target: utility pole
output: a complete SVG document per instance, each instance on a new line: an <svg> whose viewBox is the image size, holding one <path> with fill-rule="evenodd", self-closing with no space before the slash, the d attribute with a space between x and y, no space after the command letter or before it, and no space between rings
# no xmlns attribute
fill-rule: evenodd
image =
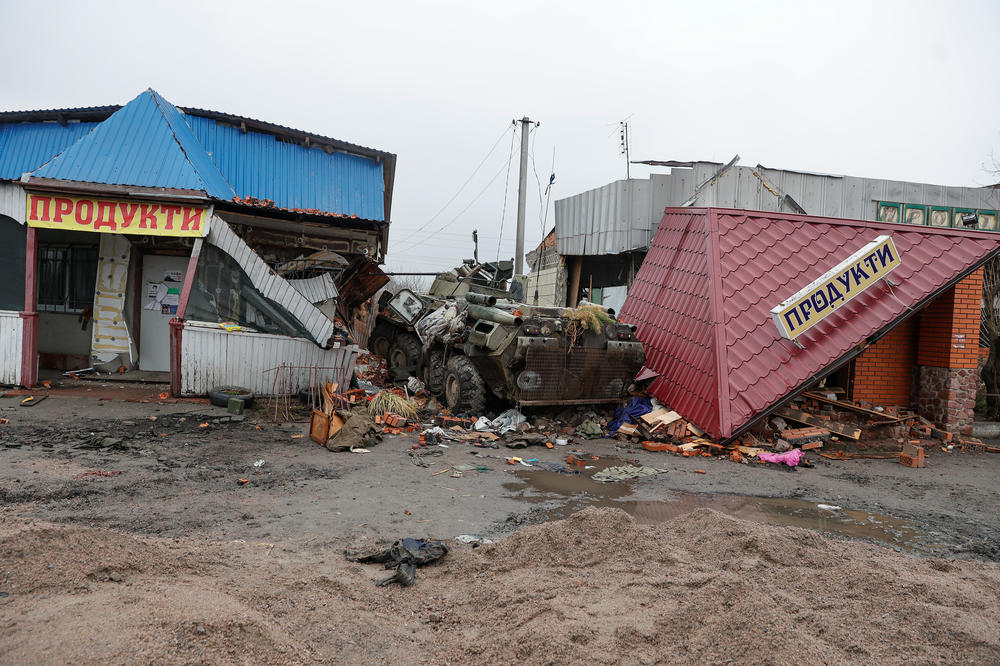
<svg viewBox="0 0 1000 666"><path fill-rule="evenodd" d="M474 244L474 262L477 266L479 262L478 255L478 230L472 230L472 237Z"/></svg>
<svg viewBox="0 0 1000 666"><path fill-rule="evenodd" d="M523 275L523 270L525 219L527 171L529 127L532 121L526 116L520 120L521 126L521 143L518 200L514 275Z"/></svg>
<svg viewBox="0 0 1000 666"><path fill-rule="evenodd" d="M628 180L630 176L629 145L628 126L628 119L620 122L620 133L621 153L625 155L626 163L626 176Z"/></svg>

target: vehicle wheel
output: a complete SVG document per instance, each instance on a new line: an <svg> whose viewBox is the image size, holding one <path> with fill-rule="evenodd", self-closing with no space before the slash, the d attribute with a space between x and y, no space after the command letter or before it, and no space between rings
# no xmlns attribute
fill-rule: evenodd
<svg viewBox="0 0 1000 666"><path fill-rule="evenodd" d="M228 401L232 398L238 398L244 400L244 407L249 407L253 404L254 395L250 390L242 387L230 386L216 386L209 393L209 399L211 404L222 407L228 407Z"/></svg>
<svg viewBox="0 0 1000 666"><path fill-rule="evenodd" d="M486 386L476 367L468 357L461 355L455 355L448 362L445 377L445 398L446 404L453 414L467 413L473 415L481 415L485 407L486 395Z"/></svg>
<svg viewBox="0 0 1000 666"><path fill-rule="evenodd" d="M408 333L397 335L390 348L388 359L388 365L390 369L404 367L417 367L420 365L422 353L422 346L419 339L414 334Z"/></svg>
<svg viewBox="0 0 1000 666"><path fill-rule="evenodd" d="M425 382L430 393L435 396L440 396L445 390L445 382L447 370L444 358L444 352L438 348L430 352L428 356L427 364L425 368Z"/></svg>
<svg viewBox="0 0 1000 666"><path fill-rule="evenodd" d="M392 333L383 326L376 326L376 327L369 339L368 348L370 352L388 362L391 344Z"/></svg>

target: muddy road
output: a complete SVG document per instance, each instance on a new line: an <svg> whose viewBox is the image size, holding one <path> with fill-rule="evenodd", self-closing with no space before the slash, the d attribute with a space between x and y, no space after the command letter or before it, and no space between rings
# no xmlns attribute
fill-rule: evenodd
<svg viewBox="0 0 1000 666"><path fill-rule="evenodd" d="M1000 575L996 484L1000 456L932 453L927 469L911 469L887 460L827 461L796 471L624 449L611 440L590 440L552 449L480 449L457 441L411 457L414 435L387 438L368 453L332 453L308 440L305 424L273 424L254 414L234 421L225 411L194 402L166 404L105 400L84 390L56 394L32 408L17 407L17 398L0 398L0 507L0 663L181 663L284 664L457 663L535 664L700 663L995 663L1000 660ZM402 536L442 538L451 550L441 561L418 570L413 587L376 587L385 569L346 561L343 549L376 549ZM625 462L654 466L665 471L640 481L599 483L592 474ZM561 474L559 464L574 447L583 450L589 469ZM466 544L458 535L477 535L496 543ZM510 454L538 463L508 465Z"/></svg>
<svg viewBox="0 0 1000 666"><path fill-rule="evenodd" d="M195 403L165 404L131 402L57 393L31 409L17 406L18 398L0 398L0 414L11 421L0 427L0 501L18 516L167 537L192 536L208 539L337 544L360 539L391 539L409 535L450 539L467 533L496 539L525 525L564 517L589 505L623 508L640 522L656 523L701 507L764 523L809 527L923 555L1000 559L1000 514L997 509L1000 455L931 452L926 469L910 469L890 460L829 461L813 455L814 467L795 470L732 463L725 459L685 458L624 447L612 440L579 440L555 449L481 449L456 441L419 458L409 455L416 435L387 437L367 454L329 452L308 439L306 424L274 424L255 413L234 420L222 409ZM657 476L622 483L599 483L590 478L594 472L626 460L666 470ZM596 459L577 475L505 463L513 454L555 467L575 448ZM819 509L819 503L840 509Z"/></svg>

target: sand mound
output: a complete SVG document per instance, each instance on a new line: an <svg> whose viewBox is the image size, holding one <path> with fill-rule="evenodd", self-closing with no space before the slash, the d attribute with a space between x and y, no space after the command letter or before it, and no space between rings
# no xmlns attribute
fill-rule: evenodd
<svg viewBox="0 0 1000 666"><path fill-rule="evenodd" d="M829 540L812 531L757 525L702 508L658 526L638 526L618 509L587 509L564 521L528 528L447 572L467 580L456 614L473 614L483 631L463 647L478 660L574 663L616 663L626 654L635 662L806 662L975 660L996 661L1000 656L1000 624L995 616L1000 607L1000 567L993 564L917 559L867 545Z"/></svg>
<svg viewBox="0 0 1000 666"><path fill-rule="evenodd" d="M119 663L197 661L231 663L471 663L526 664L699 663L999 662L1000 651L1000 565L980 562L919 559L863 544L830 540L807 530L757 525L702 509L655 526L639 525L618 509L588 509L562 521L527 528L497 544L477 549L459 545L437 564L420 569L413 588L376 588L373 583L385 574L378 566L345 562L341 552L285 549L268 544L217 544L135 537L104 530L49 525L0 527L0 566L6 598L0 598L0 663L55 662Z"/></svg>

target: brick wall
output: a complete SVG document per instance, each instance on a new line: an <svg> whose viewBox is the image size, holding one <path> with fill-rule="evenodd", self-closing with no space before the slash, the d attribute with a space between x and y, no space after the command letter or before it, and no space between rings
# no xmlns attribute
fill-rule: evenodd
<svg viewBox="0 0 1000 666"><path fill-rule="evenodd" d="M905 407L911 404L912 367L916 359L916 331L915 320L911 318L898 326L856 358L853 365L852 386L852 399L871 402L876 405Z"/></svg>
<svg viewBox="0 0 1000 666"><path fill-rule="evenodd" d="M918 365L946 368L977 368L978 363L983 273L980 268L933 301L920 315Z"/></svg>
<svg viewBox="0 0 1000 666"><path fill-rule="evenodd" d="M929 305L920 315L917 360L920 370L917 404L919 413L949 430L957 430L964 434L971 434L973 421L979 360L979 341L983 272L981 268L968 276Z"/></svg>

